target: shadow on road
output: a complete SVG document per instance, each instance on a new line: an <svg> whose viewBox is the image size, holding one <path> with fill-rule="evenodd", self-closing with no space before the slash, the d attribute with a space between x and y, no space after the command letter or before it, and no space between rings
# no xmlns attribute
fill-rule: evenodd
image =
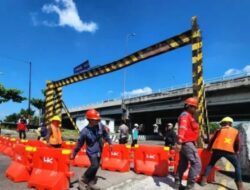
<svg viewBox="0 0 250 190"><path fill-rule="evenodd" d="M215 182L213 183L211 183L211 184L219 186L225 188L227 190L236 190L232 188L231 188L219 183Z"/></svg>
<svg viewBox="0 0 250 190"><path fill-rule="evenodd" d="M226 171L220 170L219 172L222 174L227 176L233 179L235 179L234 171ZM243 182L245 182L250 183L250 176L243 175L242 178Z"/></svg>
<svg viewBox="0 0 250 190"><path fill-rule="evenodd" d="M152 176L153 179L155 184L159 187L160 185L160 183L168 184L170 187L174 187L174 184L173 177L169 176L163 177Z"/></svg>

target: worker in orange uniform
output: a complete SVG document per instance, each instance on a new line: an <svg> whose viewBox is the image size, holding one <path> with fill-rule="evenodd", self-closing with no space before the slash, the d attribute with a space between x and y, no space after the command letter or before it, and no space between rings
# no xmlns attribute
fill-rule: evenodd
<svg viewBox="0 0 250 190"><path fill-rule="evenodd" d="M184 102L184 110L181 114L178 119L178 126L179 126L178 130L176 146L176 151L180 151L180 158L176 176L175 177L175 189L179 189L182 185L181 181L182 181L183 174L188 167L189 162L190 163L190 167L188 175L187 185L184 190L190 190L194 188L196 176L200 174L201 168L201 162L197 152L196 143L197 140L199 135L199 126L197 122L194 117L194 115L198 106L198 101L196 97L189 97L191 98L187 98Z"/></svg>
<svg viewBox="0 0 250 190"><path fill-rule="evenodd" d="M53 116L51 120L51 123L48 129L46 139L50 146L54 147L55 148L60 148L62 143L62 137L60 128L61 126L61 119L60 117L56 115L57 116Z"/></svg>
<svg viewBox="0 0 250 190"><path fill-rule="evenodd" d="M96 175L97 172L100 165L100 160L103 144L103 139L107 142L109 143L111 150L111 145L112 143L108 133L107 132L104 125L100 122L100 114L95 109L91 109L86 112L85 118L86 117L89 123L86 127L81 130L80 137L79 137L77 145L72 154L70 158L70 159L74 159L84 144L85 142L87 146L87 148L86 153L91 163L91 165L90 166L79 180L79 189L81 190L88 189L95 190L99 190L100 188L99 187L95 185L97 180Z"/></svg>
<svg viewBox="0 0 250 190"><path fill-rule="evenodd" d="M238 157L239 150L240 148L240 144L239 131L232 126L233 124L233 119L230 117L224 117L220 122L220 124L221 128L217 130L211 139L207 149L213 151L210 162L209 163L205 170L205 172L202 178L201 182L201 186L205 186L207 183L207 177L209 173L216 163L221 157L224 157L234 166L235 170L235 182L238 190L242 190L246 189L243 186L242 180L240 163Z"/></svg>

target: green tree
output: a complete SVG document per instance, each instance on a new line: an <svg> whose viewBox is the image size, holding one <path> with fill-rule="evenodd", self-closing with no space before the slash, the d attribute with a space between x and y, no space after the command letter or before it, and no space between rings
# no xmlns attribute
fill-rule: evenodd
<svg viewBox="0 0 250 190"><path fill-rule="evenodd" d="M18 113L13 113L13 114L6 116L4 120L6 122L11 122L16 123L20 117L20 114Z"/></svg>
<svg viewBox="0 0 250 190"><path fill-rule="evenodd" d="M218 123L209 123L209 126L210 134L212 134L220 127Z"/></svg>
<svg viewBox="0 0 250 190"><path fill-rule="evenodd" d="M29 118L29 116L32 116L34 115L35 111L31 110L29 114L29 110L27 109L21 109L19 113L14 113L10 115L6 116L5 120L3 121L8 122L12 122L16 123L20 118L25 117L26 119L28 118L30 119L31 117Z"/></svg>
<svg viewBox="0 0 250 190"><path fill-rule="evenodd" d="M33 98L31 100L31 104L36 108L39 110L40 110L44 109L45 103L45 101L41 99L37 99Z"/></svg>
<svg viewBox="0 0 250 190"><path fill-rule="evenodd" d="M23 92L17 89L9 89L5 88L1 83L0 85L0 104L6 102L10 101L11 99L14 102L20 103L21 102L25 100L27 99L19 94L23 94L21 93Z"/></svg>

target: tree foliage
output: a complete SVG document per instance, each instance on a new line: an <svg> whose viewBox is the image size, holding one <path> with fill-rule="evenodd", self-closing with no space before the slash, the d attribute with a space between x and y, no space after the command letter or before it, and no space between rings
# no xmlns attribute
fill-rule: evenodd
<svg viewBox="0 0 250 190"><path fill-rule="evenodd" d="M10 115L6 116L5 120L3 121L8 122L12 122L16 123L19 119L24 117L25 118L31 118L31 116L33 116L35 112L36 111L30 110L30 113L28 109L21 109L19 113L14 113Z"/></svg>
<svg viewBox="0 0 250 190"><path fill-rule="evenodd" d="M41 99L32 98L31 100L31 104L36 108L39 110L42 110L43 109L45 105L45 101Z"/></svg>
<svg viewBox="0 0 250 190"><path fill-rule="evenodd" d="M210 134L212 134L220 127L218 123L212 123L214 122L210 123L209 122L209 126Z"/></svg>
<svg viewBox="0 0 250 190"><path fill-rule="evenodd" d="M21 93L23 92L17 89L11 89L11 88L9 89L5 88L1 83L0 86L0 104L6 102L10 101L11 99L14 102L20 103L25 100L27 99L19 94L23 94Z"/></svg>

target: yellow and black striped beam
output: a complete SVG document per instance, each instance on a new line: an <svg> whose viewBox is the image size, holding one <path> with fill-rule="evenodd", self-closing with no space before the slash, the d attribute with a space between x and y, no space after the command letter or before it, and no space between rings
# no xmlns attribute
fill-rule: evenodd
<svg viewBox="0 0 250 190"><path fill-rule="evenodd" d="M208 129L208 123L207 112L205 96L205 87L203 77L203 70L202 63L203 59L202 50L202 41L201 32L198 26L196 17L192 17L192 63L193 83L193 93L198 99L198 113L197 117L198 121L201 131L201 137L205 136L204 135L204 129ZM200 138L199 142L204 142ZM208 130L206 130L207 134Z"/></svg>
<svg viewBox="0 0 250 190"><path fill-rule="evenodd" d="M62 105L65 111L65 112L70 120L71 123L77 131L79 134L80 132L73 119L71 116L69 111L67 107L64 102L65 101L62 101Z"/></svg>
<svg viewBox="0 0 250 190"><path fill-rule="evenodd" d="M45 96L45 122L47 127L49 126L51 118L53 117L54 113L54 95L55 91L54 89L54 85L52 81L47 81L47 84L45 94L46 98Z"/></svg>
<svg viewBox="0 0 250 190"><path fill-rule="evenodd" d="M84 80L102 75L108 73L119 70L126 67L136 63L150 58L176 49L182 47L191 43L191 36L192 32L193 31L189 30L185 32L165 40L136 52L124 58L105 65L95 68L92 69L88 71L75 75L56 81L54 81L54 84L56 88L68 85Z"/></svg>
<svg viewBox="0 0 250 190"><path fill-rule="evenodd" d="M193 16L192 21L192 29L155 44L151 46L138 51L126 57L108 64L95 68L89 70L85 72L75 75L56 81L50 82L47 84L46 97L46 113L45 118L49 119L54 112L53 108L54 106L54 96L56 96L57 103L55 105L56 109L56 113L60 111L59 106L61 109L60 100L60 95L55 95L56 90L64 86L72 84L77 82L95 77L115 71L119 70L126 67L136 63L150 58L159 55L176 49L187 45L192 43L192 52L193 74L193 91L194 95L198 97L199 103L198 120L202 130L204 129L207 118L207 114L205 98L205 92L203 80L202 65L202 44L201 33L197 23L197 18Z"/></svg>

